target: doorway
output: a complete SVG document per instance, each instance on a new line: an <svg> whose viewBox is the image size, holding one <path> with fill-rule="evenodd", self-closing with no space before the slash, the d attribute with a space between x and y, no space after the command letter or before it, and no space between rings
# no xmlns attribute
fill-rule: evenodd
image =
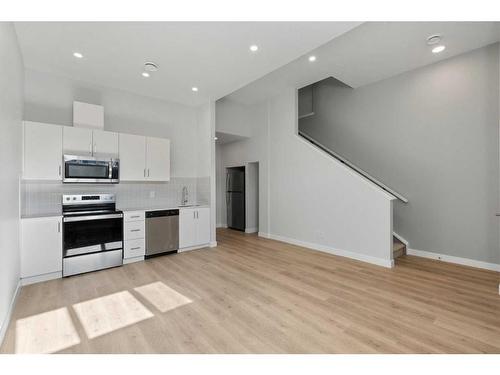
<svg viewBox="0 0 500 375"><path fill-rule="evenodd" d="M226 213L227 227L236 230L245 231L246 227L246 169L243 165L238 167L230 167L226 168Z"/></svg>

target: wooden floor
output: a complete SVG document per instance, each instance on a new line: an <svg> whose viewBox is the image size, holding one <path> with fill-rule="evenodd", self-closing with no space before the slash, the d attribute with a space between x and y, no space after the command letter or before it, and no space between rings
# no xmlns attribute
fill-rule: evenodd
<svg viewBox="0 0 500 375"><path fill-rule="evenodd" d="M51 331L74 325L73 336L61 336L59 353L500 353L500 297L498 293L498 273L409 256L399 257L393 270L228 230L218 230L219 247L161 257L117 268L29 286L22 288L1 352L10 353L21 350L25 342L43 346L43 340L33 337L17 337L33 331L27 328L36 326L45 340L52 340ZM38 314L57 310L57 317L66 317L63 308L67 308L70 319L64 324L48 323L46 327L30 317L46 317Z"/></svg>

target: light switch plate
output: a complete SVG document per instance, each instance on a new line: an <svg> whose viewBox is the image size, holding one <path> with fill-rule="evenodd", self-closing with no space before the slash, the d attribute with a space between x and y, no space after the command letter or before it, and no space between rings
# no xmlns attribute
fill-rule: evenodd
<svg viewBox="0 0 500 375"><path fill-rule="evenodd" d="M150 199L151 198L155 198L155 191L150 191L149 194Z"/></svg>

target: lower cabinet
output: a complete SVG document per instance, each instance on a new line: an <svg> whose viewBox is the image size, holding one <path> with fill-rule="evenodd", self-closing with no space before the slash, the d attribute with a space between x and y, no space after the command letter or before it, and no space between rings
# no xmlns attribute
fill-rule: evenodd
<svg viewBox="0 0 500 375"><path fill-rule="evenodd" d="M192 208L184 208L180 210L179 225L179 245L180 249L188 248L198 246L205 245L210 242L210 212L209 208L198 208L194 207Z"/></svg>
<svg viewBox="0 0 500 375"><path fill-rule="evenodd" d="M124 214L124 254L123 252L124 263L128 263L143 260L145 255L145 218L144 211L126 211Z"/></svg>
<svg viewBox="0 0 500 375"><path fill-rule="evenodd" d="M44 217L42 218L29 218L21 219L21 277L22 279L39 277L40 281L45 277L57 273L62 272L62 217Z"/></svg>

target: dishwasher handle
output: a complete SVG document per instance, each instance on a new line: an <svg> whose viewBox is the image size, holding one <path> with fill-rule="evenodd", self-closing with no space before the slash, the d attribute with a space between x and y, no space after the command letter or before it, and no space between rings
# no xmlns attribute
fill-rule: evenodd
<svg viewBox="0 0 500 375"><path fill-rule="evenodd" d="M171 216L178 216L179 214L179 210L177 209L172 209L170 210L163 210L151 211L147 211L145 215L147 219L148 218L162 217Z"/></svg>

